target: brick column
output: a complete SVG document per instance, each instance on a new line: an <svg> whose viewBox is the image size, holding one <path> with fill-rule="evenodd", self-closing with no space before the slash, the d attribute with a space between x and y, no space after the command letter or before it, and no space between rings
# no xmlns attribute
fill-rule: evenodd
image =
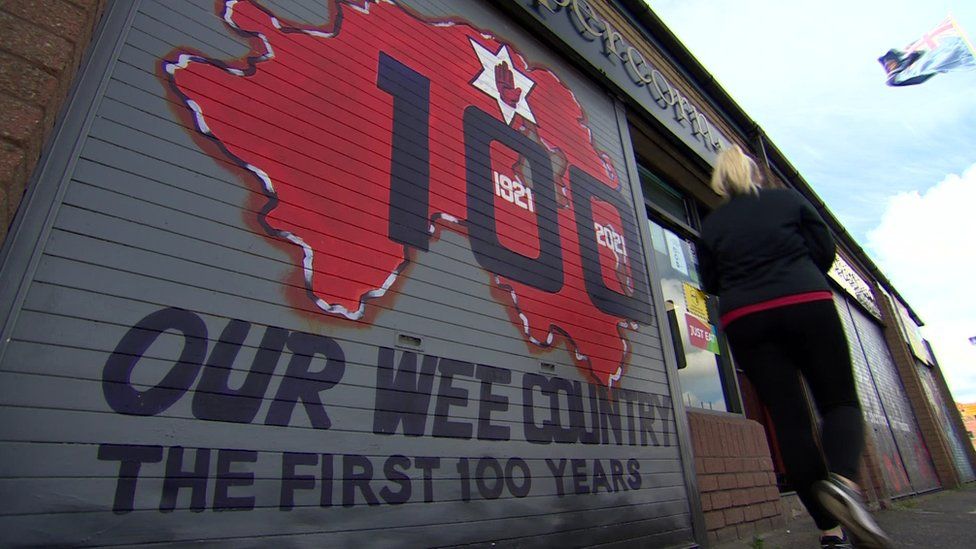
<svg viewBox="0 0 976 549"><path fill-rule="evenodd" d="M739 539L752 539L755 535L785 526L785 519L764 429L759 423L739 416L688 410L688 416L703 513L710 543Z"/></svg>
<svg viewBox="0 0 976 549"><path fill-rule="evenodd" d="M951 450L946 439L947 433L942 433L942 428L924 390L923 383L917 374L915 358L901 332L893 305L878 288L874 286L873 291L878 298L877 302L881 311L886 344L896 365L899 375L916 417L923 440L928 448L942 487L946 489L958 487L961 483L952 458Z"/></svg>
<svg viewBox="0 0 976 549"><path fill-rule="evenodd" d="M972 468L976 471L976 440L969 440L966 426L961 416L943 375L937 358L929 343L925 340L925 344L935 363L932 368L932 375L936 382L938 390L943 401L947 407L952 407L945 411L956 432L956 436L960 437L962 445ZM967 441L971 441L973 444L967 444Z"/></svg>
<svg viewBox="0 0 976 549"><path fill-rule="evenodd" d="M5 0L0 3L0 112L4 113L0 121L0 243L4 239L39 157L41 149L55 122L97 24L104 10L105 0Z"/></svg>

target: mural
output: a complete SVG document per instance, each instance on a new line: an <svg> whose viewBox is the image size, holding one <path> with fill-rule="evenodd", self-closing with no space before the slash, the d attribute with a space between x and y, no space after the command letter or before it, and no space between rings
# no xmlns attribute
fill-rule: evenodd
<svg viewBox="0 0 976 549"><path fill-rule="evenodd" d="M104 443L98 446L98 460L118 466L117 486L111 510L118 515L134 511L137 494L144 499L159 494L159 511L174 511L180 491L190 491L189 510L249 510L272 507L287 511L294 507L296 492L317 491L319 507L394 504L422 501L523 498L530 494L535 474L537 493L555 493L558 497L640 490L643 481L638 458L584 459L546 455L546 476L534 471L524 458L403 456L336 455L301 452L263 452L239 449L195 448L192 465L182 446L141 445ZM270 326L264 330L259 349L242 379L235 362L252 327L247 321L231 320L211 346L205 321L191 311L169 308L149 314L129 330L106 362L101 378L104 399L116 413L133 416L158 416L182 400L191 402L192 415L196 420L287 427L307 422L312 429L345 431L350 425L334 425L329 412L340 398L330 391L342 382L347 370L344 347L332 338ZM625 447L671 447L669 398L619 387L613 399L600 386L488 365L380 348L377 354L375 403L372 412L372 434L488 441L524 441L537 445L576 443ZM167 333L179 332L183 341L179 359L168 367L158 384L146 389L132 382L135 374L150 368L146 351ZM255 475L246 464L280 471L280 491L247 492L255 486ZM164 461L165 481L162 491L147 489L143 469ZM282 382L271 392L268 387L282 357L289 357ZM433 484L431 475L448 469L460 475L452 487L442 480ZM477 418L466 417L455 410L475 405ZM503 419L516 411L523 421L514 424ZM216 455L217 471L211 471L211 457ZM333 470L333 456L342 466ZM473 381L478 390L466 389Z"/></svg>
<svg viewBox="0 0 976 549"><path fill-rule="evenodd" d="M30 246L38 256L0 352L0 466L6 480L0 511L0 546L202 544L207 546L278 545L301 547L515 545L554 547L618 543L651 546L691 545L692 520L674 406L651 309L631 190L619 171L625 154L613 98L489 2L422 2L145 0L111 3L85 77L102 85L78 88L42 173L64 174L43 184L59 188L58 201L41 207L51 231ZM482 28L505 30L509 42Z"/></svg>
<svg viewBox="0 0 976 549"><path fill-rule="evenodd" d="M627 332L650 320L650 302L633 210L608 156L594 147L585 115L571 91L551 71L533 65L513 47L489 33L456 21L427 21L389 2L335 2L328 26L311 28L287 22L255 3L232 0L223 4L222 18L231 29L251 41L252 53L244 59L222 60L179 49L161 62L162 72L193 117L197 129L225 155L251 173L266 197L258 220L271 237L292 250L305 287L305 295L325 317L368 322L370 308L389 301L416 253L426 253L444 229L466 234L477 263L490 275L495 294L532 349L543 350L565 343L580 370L593 382L610 387L620 380L630 354Z"/></svg>

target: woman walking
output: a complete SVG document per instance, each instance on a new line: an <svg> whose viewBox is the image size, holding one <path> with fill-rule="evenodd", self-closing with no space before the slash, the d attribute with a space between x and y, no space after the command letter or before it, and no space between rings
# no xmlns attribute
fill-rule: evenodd
<svg viewBox="0 0 976 549"><path fill-rule="evenodd" d="M725 329L734 358L754 386L773 419L790 483L822 532L821 547L852 547L841 526L863 547L890 547L890 542L863 505L856 479L864 442L863 421L854 382L848 345L825 274L833 262L837 246L822 219L802 196L792 189L760 189L756 164L736 145L720 153L711 181L712 190L727 200L704 221L698 260L706 291L719 296L720 321ZM822 419L822 453L817 441L800 378L806 379Z"/></svg>

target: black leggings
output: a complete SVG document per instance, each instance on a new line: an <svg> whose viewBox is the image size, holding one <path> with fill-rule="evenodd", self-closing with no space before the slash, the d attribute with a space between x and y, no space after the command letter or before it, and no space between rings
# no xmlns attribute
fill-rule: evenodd
<svg viewBox="0 0 976 549"><path fill-rule="evenodd" d="M726 331L734 358L753 384L772 417L790 482L819 528L826 530L838 524L814 498L811 491L812 484L827 477L827 468L852 480L857 479L864 440L863 421L854 382L847 339L833 301L823 300L777 308L750 314L730 323ZM799 375L805 378L822 419L822 453L817 444L813 422L808 411Z"/></svg>

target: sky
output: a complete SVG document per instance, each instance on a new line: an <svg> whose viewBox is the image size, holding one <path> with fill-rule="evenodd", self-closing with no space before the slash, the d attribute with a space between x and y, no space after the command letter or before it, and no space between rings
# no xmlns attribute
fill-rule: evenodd
<svg viewBox="0 0 976 549"><path fill-rule="evenodd" d="M648 4L741 107L766 133L869 255L925 324L922 335L930 341L956 402L976 402L976 347L967 340L976 335L976 75L976 71L941 73L919 86L889 87L877 58L891 48L902 48L935 27L951 13L971 39L976 35L976 0L820 0L647 0Z"/></svg>

